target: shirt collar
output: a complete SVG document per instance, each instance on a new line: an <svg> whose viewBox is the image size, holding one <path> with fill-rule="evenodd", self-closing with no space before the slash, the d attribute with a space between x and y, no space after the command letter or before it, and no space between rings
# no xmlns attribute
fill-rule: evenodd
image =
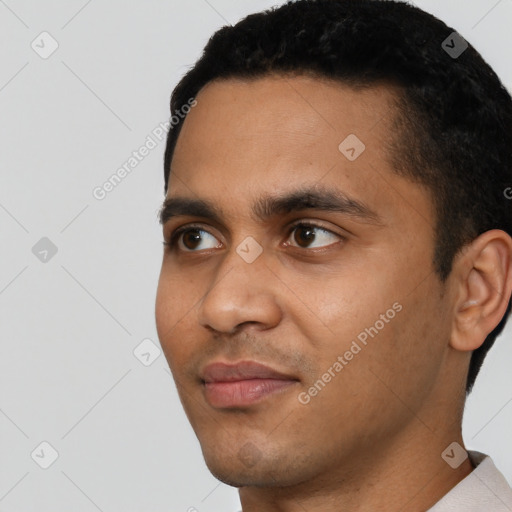
<svg viewBox="0 0 512 512"><path fill-rule="evenodd" d="M468 455L475 469L454 487L431 508L426 512L480 512L484 511L503 512L512 512L512 489L502 474L496 467L488 455L475 451L468 451Z"/></svg>

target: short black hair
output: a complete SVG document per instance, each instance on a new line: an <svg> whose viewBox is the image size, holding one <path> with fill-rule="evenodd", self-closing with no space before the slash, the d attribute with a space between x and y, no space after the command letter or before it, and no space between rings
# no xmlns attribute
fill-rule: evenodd
<svg viewBox="0 0 512 512"><path fill-rule="evenodd" d="M451 271L455 255L480 234L491 229L500 229L512 235L511 205L504 191L512 185L512 98L495 73L476 50L444 22L418 8L398 0L296 0L246 17L233 26L223 26L209 39L201 57L176 86L171 97L171 115L189 103L208 82L225 79L256 79L271 75L312 75L322 79L334 80L356 88L367 87L381 83L398 86L400 93L396 103L395 140L390 144L393 168L399 174L428 187L435 206L436 215L434 267L441 281L445 282ZM500 322L479 348L473 351L466 384L466 394L470 393L487 352L503 329L511 309L511 300ZM165 193L168 187L172 157L185 116L174 116L168 133L164 161Z"/></svg>

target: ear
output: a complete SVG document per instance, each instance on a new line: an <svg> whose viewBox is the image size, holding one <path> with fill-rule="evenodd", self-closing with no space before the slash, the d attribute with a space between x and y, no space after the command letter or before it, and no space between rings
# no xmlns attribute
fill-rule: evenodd
<svg viewBox="0 0 512 512"><path fill-rule="evenodd" d="M464 248L460 257L455 260L453 269L458 293L454 307L454 313L452 333L450 345L458 351L472 351L481 346L490 332L496 327L503 317L507 308L512 292L512 238L504 231L495 229L485 232Z"/></svg>

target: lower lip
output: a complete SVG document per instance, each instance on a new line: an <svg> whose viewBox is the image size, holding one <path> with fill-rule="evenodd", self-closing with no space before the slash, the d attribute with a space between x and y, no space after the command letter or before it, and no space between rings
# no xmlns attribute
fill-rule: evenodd
<svg viewBox="0 0 512 512"><path fill-rule="evenodd" d="M281 391L296 383L294 380L270 379L251 379L240 381L205 383L205 393L206 399L211 406L218 408L247 406L260 401L264 398Z"/></svg>

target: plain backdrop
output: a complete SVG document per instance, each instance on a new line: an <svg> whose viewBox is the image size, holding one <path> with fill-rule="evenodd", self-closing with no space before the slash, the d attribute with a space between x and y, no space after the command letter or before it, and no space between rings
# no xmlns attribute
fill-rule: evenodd
<svg viewBox="0 0 512 512"><path fill-rule="evenodd" d="M218 482L206 469L198 443L183 412L156 335L153 307L163 247L157 213L163 197L163 142L154 135L169 116L169 98L174 85L198 57L213 31L246 15L282 3L268 0L230 0L60 1L0 0L0 512L72 510L76 512L188 511L214 512L239 510L238 491ZM512 371L512 330L508 328L490 352L465 410L464 435L468 448L489 453L508 480L512 483ZM417 0L417 4L454 27L481 52L507 85L511 85L512 0ZM146 156L101 200L92 194L149 139L157 140Z"/></svg>

